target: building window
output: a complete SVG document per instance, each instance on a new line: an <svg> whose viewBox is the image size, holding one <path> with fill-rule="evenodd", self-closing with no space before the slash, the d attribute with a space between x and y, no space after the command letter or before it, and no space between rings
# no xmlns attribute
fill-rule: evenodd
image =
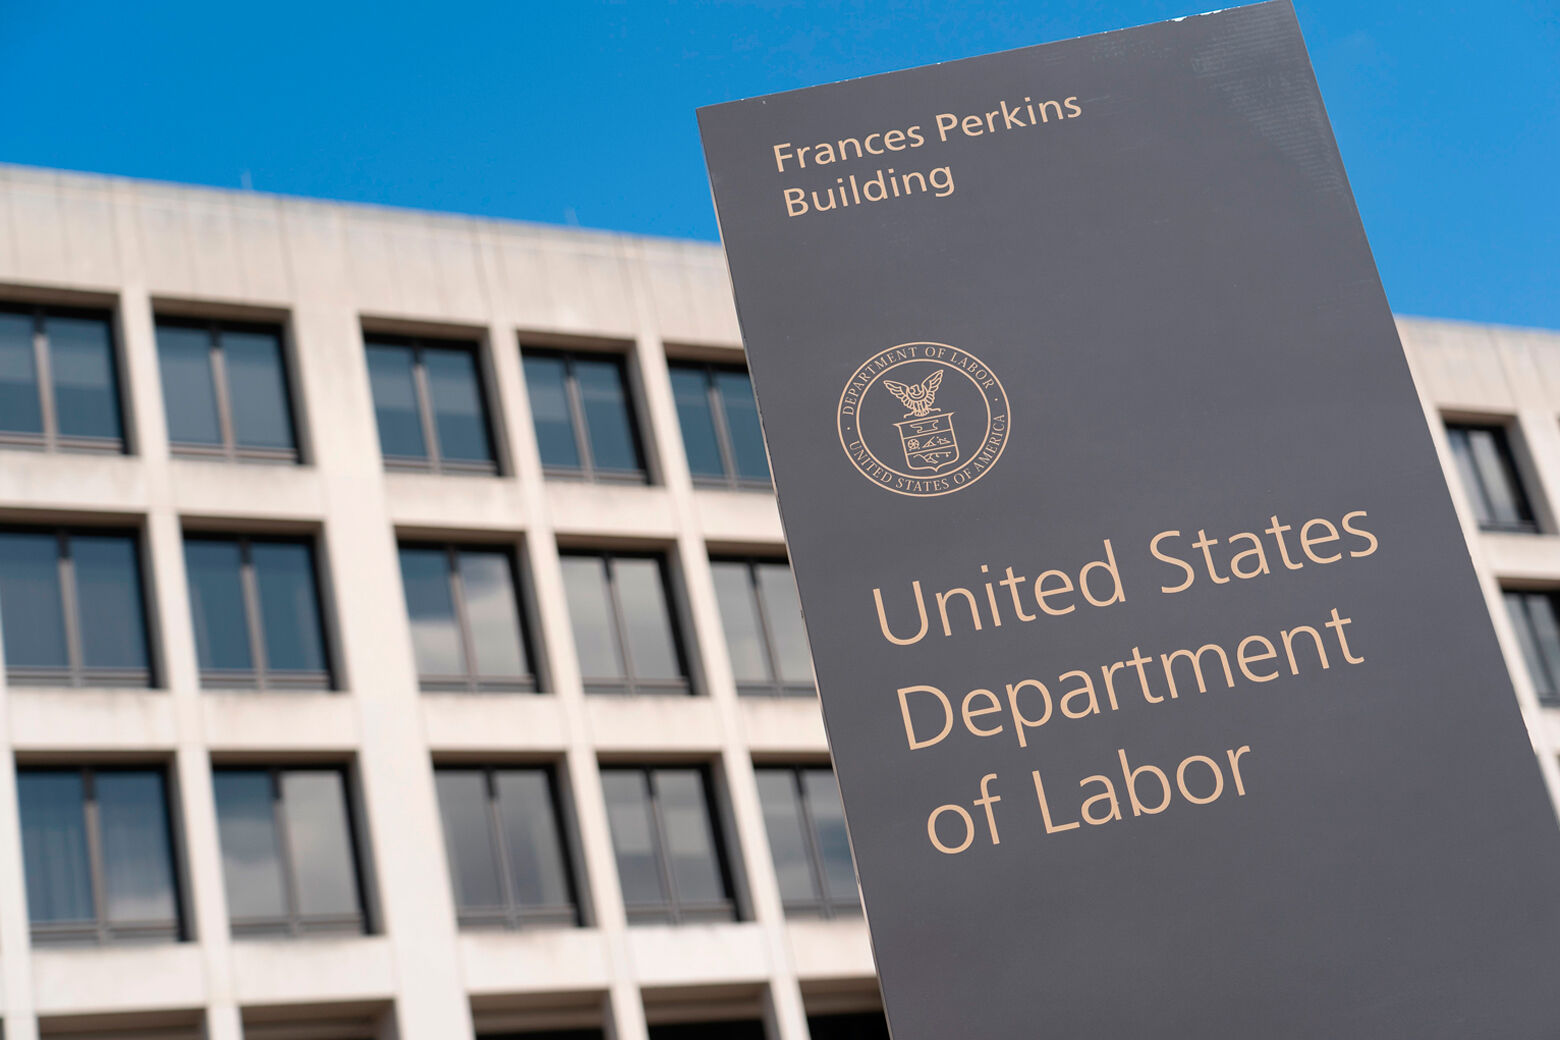
<svg viewBox="0 0 1560 1040"><path fill-rule="evenodd" d="M756 776L781 894L787 913L828 917L859 912L858 888L836 778L829 767L758 768Z"/></svg>
<svg viewBox="0 0 1560 1040"><path fill-rule="evenodd" d="M716 1020L687 1023L674 1023L653 1025L648 1028L648 1040L767 1040L764 1024L758 1019L738 1019L734 1020Z"/></svg>
<svg viewBox="0 0 1560 1040"><path fill-rule="evenodd" d="M526 350L523 354L523 364L541 460L546 474L579 477L591 480L643 483L648 479L622 359L612 356Z"/></svg>
<svg viewBox="0 0 1560 1040"><path fill-rule="evenodd" d="M769 466L750 378L746 369L714 365L675 363L668 366L689 468L695 483L768 489L771 485Z"/></svg>
<svg viewBox="0 0 1560 1040"><path fill-rule="evenodd" d="M512 553L506 549L440 545L403 544L398 552L421 687L426 690L484 691L534 691L538 688L518 588L517 571Z"/></svg>
<svg viewBox="0 0 1560 1040"><path fill-rule="evenodd" d="M0 310L0 445L70 451L121 453L125 450L113 336L109 317L106 313L42 308L4 308Z"/></svg>
<svg viewBox="0 0 1560 1040"><path fill-rule="evenodd" d="M492 433L475 344L404 337L374 336L365 344L382 455L387 468L454 473L495 474L498 470Z"/></svg>
<svg viewBox="0 0 1560 1040"><path fill-rule="evenodd" d="M702 767L603 768L602 781L623 895L630 923L733 921L737 915L729 869L716 817L708 773Z"/></svg>
<svg viewBox="0 0 1560 1040"><path fill-rule="evenodd" d="M1460 479L1472 504L1480 528L1493 531L1536 532L1537 525L1521 481L1507 430L1501 426L1447 424L1447 434Z"/></svg>
<svg viewBox="0 0 1560 1040"><path fill-rule="evenodd" d="M106 942L132 940L172 940L183 938L164 776L157 769L21 768L16 777L21 823L29 918L34 942Z"/></svg>
<svg viewBox="0 0 1560 1040"><path fill-rule="evenodd" d="M276 326L164 319L157 322L156 335L170 445L175 455L288 463L299 461L280 330Z"/></svg>
<svg viewBox="0 0 1560 1040"><path fill-rule="evenodd" d="M563 555L561 563L575 641L587 693L686 694L691 692L683 650L666 584L664 564L660 557L592 553Z"/></svg>
<svg viewBox="0 0 1560 1040"><path fill-rule="evenodd" d="M446 845L460 923L464 926L576 925L580 922L554 773L549 767L522 768L440 768L436 780Z"/></svg>
<svg viewBox="0 0 1560 1040"><path fill-rule="evenodd" d="M1554 593L1539 591L1505 591L1502 595L1521 648L1529 676L1540 701L1551 706L1560 706L1560 606Z"/></svg>
<svg viewBox="0 0 1560 1040"><path fill-rule="evenodd" d="M332 680L320 605L313 548L306 540L236 536L186 535L185 556L202 685L212 688L251 689L330 689Z"/></svg>
<svg viewBox="0 0 1560 1040"><path fill-rule="evenodd" d="M343 932L360 933L366 930L352 820L343 770L331 768L260 769L228 768L214 770L213 778L226 890L232 931L235 936Z"/></svg>
<svg viewBox="0 0 1560 1040"><path fill-rule="evenodd" d="M815 691L810 654L795 585L789 565L783 561L743 560L712 560L711 568L735 680L739 694L810 695Z"/></svg>
<svg viewBox="0 0 1560 1040"><path fill-rule="evenodd" d="M881 1011L872 1011L808 1016L808 1029L811 1040L891 1040L885 1017Z"/></svg>
<svg viewBox="0 0 1560 1040"><path fill-rule="evenodd" d="M152 681L137 536L127 532L80 530L0 529L0 618L8 680L15 685L109 686L150 686Z"/></svg>

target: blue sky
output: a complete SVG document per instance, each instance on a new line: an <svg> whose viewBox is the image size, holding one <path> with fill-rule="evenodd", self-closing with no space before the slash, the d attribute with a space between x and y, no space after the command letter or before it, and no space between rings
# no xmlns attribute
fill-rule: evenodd
<svg viewBox="0 0 1560 1040"><path fill-rule="evenodd" d="M699 105L1194 13L1217 0L908 2L538 3L209 2L0 0L0 160L186 182L269 191L707 239L716 235L693 113ZM1560 328L1560 8L1555 0L1487 0L1483 3L1299 0L1296 5L1392 306L1404 313Z"/></svg>

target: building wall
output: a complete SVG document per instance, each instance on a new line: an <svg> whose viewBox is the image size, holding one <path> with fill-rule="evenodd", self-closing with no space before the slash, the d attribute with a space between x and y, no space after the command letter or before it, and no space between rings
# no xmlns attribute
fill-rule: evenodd
<svg viewBox="0 0 1560 1040"><path fill-rule="evenodd" d="M715 246L0 166L0 299L108 306L116 317L131 454L117 457L5 451L0 462L0 522L113 517L142 529L160 689L0 689L0 863L0 1011L10 1040L29 1040L74 1015L192 1012L214 1040L239 1040L243 1015L289 1008L383 1009L383 1036L458 1038L507 1012L600 1008L616 1040L644 1038L647 1016L722 1007L761 1010L775 1040L804 1040L807 1013L875 1000L866 930L861 920L786 920L754 779L754 762L824 762L828 753L815 700L737 697L709 567L710 549L784 551L778 515L770 493L695 488L685 460L666 359L742 360L722 256ZM15 786L15 762L162 760L172 776L192 941L159 946L33 947L29 938ZM375 935L266 941L230 938L212 789L211 764L255 759L348 762L357 777ZM1440 452L1452 473L1441 413L1511 424L1545 534L1482 534L1457 494L1475 563L1513 669L1519 701L1552 794L1560 794L1560 710L1540 707L1499 600L1500 583L1560 583L1560 334L1403 319L1400 326ZM557 761L573 809L590 925L576 930L463 931L457 928L431 769L434 761ZM328 693L215 692L199 688L181 531L207 525L316 535L342 689ZM548 691L541 695L420 693L395 553L400 535L510 541L527 570ZM153 313L272 319L286 327L304 466L264 466L170 458L153 329ZM747 919L731 924L628 927L601 790L600 764L647 759L708 762L717 780ZM584 695L559 564L559 547L654 547L668 553L700 696L681 699ZM386 473L380 455L363 345L364 330L452 335L480 341L504 476ZM543 480L520 359L521 343L615 350L627 356L652 475L649 487Z"/></svg>

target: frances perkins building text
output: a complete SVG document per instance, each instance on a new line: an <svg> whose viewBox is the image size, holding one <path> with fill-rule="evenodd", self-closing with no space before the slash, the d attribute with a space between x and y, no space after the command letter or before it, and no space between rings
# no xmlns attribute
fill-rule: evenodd
<svg viewBox="0 0 1560 1040"><path fill-rule="evenodd" d="M784 142L771 146L777 173L814 177L812 184L784 187L781 194L789 218L920 195L944 198L954 195L956 185L952 166L947 164L925 169L904 170L886 164L894 155L932 145L942 145L1014 131L1030 130L1082 116L1083 110L1076 95L1059 100L1039 100L1026 96L1015 104L1003 99L990 111L964 114L947 112L937 113L928 124L916 124L808 144ZM858 168L836 174L836 167L847 162L869 163L875 159L881 162L871 173Z"/></svg>

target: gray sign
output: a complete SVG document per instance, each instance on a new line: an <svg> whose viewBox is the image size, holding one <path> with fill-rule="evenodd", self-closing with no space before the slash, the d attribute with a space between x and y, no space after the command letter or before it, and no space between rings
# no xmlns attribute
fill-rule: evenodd
<svg viewBox="0 0 1560 1040"><path fill-rule="evenodd" d="M1290 6L1274 3L702 109L708 163L895 1040L1078 1038L1551 1038L1560 1034L1560 833L1555 824Z"/></svg>

